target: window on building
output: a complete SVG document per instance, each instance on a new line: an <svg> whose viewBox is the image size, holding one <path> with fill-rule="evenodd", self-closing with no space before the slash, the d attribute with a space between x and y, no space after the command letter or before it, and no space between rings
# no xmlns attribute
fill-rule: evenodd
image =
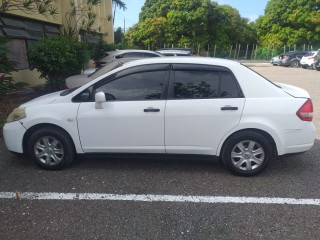
<svg viewBox="0 0 320 240"><path fill-rule="evenodd" d="M0 16L0 35L12 40L8 43L10 51L8 55L8 58L18 63L18 70L26 69L30 68L29 63L27 56L27 51L35 45L37 41L46 37L50 38L59 36L60 33L58 25L32 20L27 19L20 17L16 17L10 16L4 15L6 16Z"/></svg>

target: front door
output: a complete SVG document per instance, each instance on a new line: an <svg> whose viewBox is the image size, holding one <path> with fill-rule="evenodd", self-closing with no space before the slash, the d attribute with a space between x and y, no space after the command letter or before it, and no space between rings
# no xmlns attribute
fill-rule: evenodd
<svg viewBox="0 0 320 240"><path fill-rule="evenodd" d="M160 68L148 70L148 68L141 71L132 71L128 74L124 74L102 84L96 83L92 92L104 92L107 101L102 104L102 109L95 108L95 102L84 102L80 104L77 118L78 122L79 135L84 152L112 152L151 153L165 153L164 144L164 117L166 100L163 96L165 82L167 71Z"/></svg>

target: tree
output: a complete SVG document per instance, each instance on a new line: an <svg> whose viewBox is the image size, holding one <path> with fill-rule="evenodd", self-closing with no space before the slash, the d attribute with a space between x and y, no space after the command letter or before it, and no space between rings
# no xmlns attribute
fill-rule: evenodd
<svg viewBox="0 0 320 240"><path fill-rule="evenodd" d="M12 11L19 10L25 13L36 13L44 15L55 15L58 13L55 5L55 1L53 0L2 0L2 2L0 5L0 13L10 12Z"/></svg>
<svg viewBox="0 0 320 240"><path fill-rule="evenodd" d="M113 7L114 9L113 20L113 24L114 26L114 22L116 13L116 8L119 7L121 9L126 10L126 4L121 0L112 0Z"/></svg>
<svg viewBox="0 0 320 240"><path fill-rule="evenodd" d="M237 10L227 5L223 5L219 6L216 2L212 2L208 0L147 0L146 1L139 15L139 22L127 32L126 37L128 41L141 47L148 45L161 46L165 43L183 46L185 45L190 46L199 44L203 46L218 44L221 46L232 44L241 44L250 41L256 42L255 28L249 24L248 19L242 18Z"/></svg>
<svg viewBox="0 0 320 240"><path fill-rule="evenodd" d="M122 28L120 27L118 27L116 31L114 33L114 42L115 44L119 44L122 43L123 39L123 35Z"/></svg>
<svg viewBox="0 0 320 240"><path fill-rule="evenodd" d="M258 19L257 22L258 34L262 44L280 46L286 44L294 45L295 44L299 45L306 44L315 44L320 42L320 0L270 0L267 5L265 10L265 14Z"/></svg>
<svg viewBox="0 0 320 240"><path fill-rule="evenodd" d="M32 67L38 70L41 74L40 78L45 78L47 81L47 86L52 90L59 90L64 87L65 79L66 78L72 75L79 74L89 59L90 55L86 44L78 41L74 38L64 37L58 37L56 38L42 39L28 52L28 56Z"/></svg>

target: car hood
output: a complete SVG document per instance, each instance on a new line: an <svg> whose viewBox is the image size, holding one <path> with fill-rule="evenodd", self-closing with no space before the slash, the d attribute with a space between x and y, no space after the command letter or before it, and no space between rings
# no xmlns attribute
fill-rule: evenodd
<svg viewBox="0 0 320 240"><path fill-rule="evenodd" d="M301 88L291 85L280 83L276 82L275 84L279 87L285 92L294 97L299 98L310 98L310 97L309 93L305 90Z"/></svg>
<svg viewBox="0 0 320 240"><path fill-rule="evenodd" d="M58 91L60 92L55 92L50 94L44 95L36 98L21 105L20 107L29 107L38 105L42 105L49 104L53 102L58 98L62 96L59 95L64 91Z"/></svg>

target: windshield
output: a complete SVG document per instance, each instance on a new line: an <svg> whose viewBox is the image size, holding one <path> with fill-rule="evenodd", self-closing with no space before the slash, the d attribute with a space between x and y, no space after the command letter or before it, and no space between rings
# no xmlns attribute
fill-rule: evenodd
<svg viewBox="0 0 320 240"><path fill-rule="evenodd" d="M107 66L102 67L93 73L89 75L90 79L94 79L112 70L122 66L124 63L125 62L113 61L106 65Z"/></svg>
<svg viewBox="0 0 320 240"><path fill-rule="evenodd" d="M71 93L77 89L79 88L77 87L73 88L71 88L64 91L60 93L60 96L65 96Z"/></svg>

